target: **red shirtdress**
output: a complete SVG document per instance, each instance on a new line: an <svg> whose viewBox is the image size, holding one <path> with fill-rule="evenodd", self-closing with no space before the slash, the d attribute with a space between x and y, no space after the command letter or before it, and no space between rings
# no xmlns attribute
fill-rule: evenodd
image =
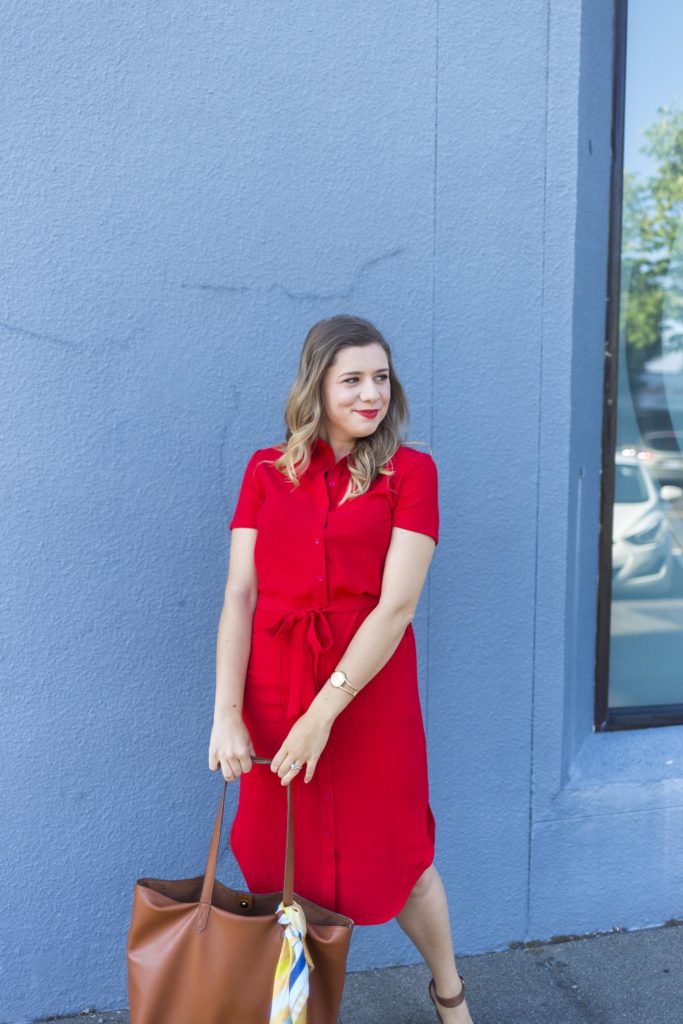
<svg viewBox="0 0 683 1024"><path fill-rule="evenodd" d="M380 598L383 568L393 525L430 535L438 543L439 519L436 464L429 453L401 445L393 457L394 476L379 476L365 494L338 505L350 476L345 456L336 463L332 447L319 437L313 444L311 461L297 488L273 466L260 460L279 457L277 448L257 449L248 461L230 527L256 527L255 562L259 585L244 692L243 715L257 756L273 758L291 728L340 661L358 627ZM414 631L410 623L389 661L337 715L311 781L304 784L305 768L291 780L295 835L294 892L349 917L358 925L381 924L400 913L416 880L435 858L435 820L429 803L426 741L419 696ZM231 847L251 892L274 892L283 888L287 799L286 788L268 765L256 764L240 776L239 801L230 836Z"/></svg>

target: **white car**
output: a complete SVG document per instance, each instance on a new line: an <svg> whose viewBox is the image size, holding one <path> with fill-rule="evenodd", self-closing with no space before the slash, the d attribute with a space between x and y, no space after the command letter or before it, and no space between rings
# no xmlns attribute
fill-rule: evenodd
<svg viewBox="0 0 683 1024"><path fill-rule="evenodd" d="M647 470L637 458L617 454L615 461L615 486L612 535L612 597L660 596L669 594L672 589L675 568L672 550L675 544L662 501L674 501L683 496L683 489L669 484L658 490Z"/></svg>
<svg viewBox="0 0 683 1024"><path fill-rule="evenodd" d="M679 485L683 482L683 432L670 430L661 430L646 432L643 437L643 444L637 449L639 457L654 480L660 483L668 483Z"/></svg>

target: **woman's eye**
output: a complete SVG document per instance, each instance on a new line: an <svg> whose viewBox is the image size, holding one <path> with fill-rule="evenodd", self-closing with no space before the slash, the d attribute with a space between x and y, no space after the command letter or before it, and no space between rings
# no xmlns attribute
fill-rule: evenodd
<svg viewBox="0 0 683 1024"><path fill-rule="evenodd" d="M359 379L355 376L353 377L344 379L344 383L351 383L355 382ZM380 374L376 377L382 381L386 381L390 375L386 374Z"/></svg>

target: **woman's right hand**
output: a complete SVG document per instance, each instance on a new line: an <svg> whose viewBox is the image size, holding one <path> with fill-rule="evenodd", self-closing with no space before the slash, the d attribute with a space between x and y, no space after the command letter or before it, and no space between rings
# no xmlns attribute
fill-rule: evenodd
<svg viewBox="0 0 683 1024"><path fill-rule="evenodd" d="M250 735L240 712L234 712L214 718L209 747L209 767L212 772L221 769L225 780L229 782L239 777L244 772L250 771L252 767L251 757L256 755Z"/></svg>

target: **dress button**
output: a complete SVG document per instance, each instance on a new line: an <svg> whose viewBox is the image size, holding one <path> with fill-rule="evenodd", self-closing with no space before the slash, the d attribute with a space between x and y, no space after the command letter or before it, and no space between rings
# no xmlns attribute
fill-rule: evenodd
<svg viewBox="0 0 683 1024"><path fill-rule="evenodd" d="M318 575L317 574L316 579L318 582L322 582L324 580L324 576L322 575Z"/></svg>
<svg viewBox="0 0 683 1024"><path fill-rule="evenodd" d="M335 481L330 481L330 487L334 487L335 485Z"/></svg>
<svg viewBox="0 0 683 1024"><path fill-rule="evenodd" d="M317 537L314 539L314 543L318 544L320 543L320 539L321 538Z"/></svg>

